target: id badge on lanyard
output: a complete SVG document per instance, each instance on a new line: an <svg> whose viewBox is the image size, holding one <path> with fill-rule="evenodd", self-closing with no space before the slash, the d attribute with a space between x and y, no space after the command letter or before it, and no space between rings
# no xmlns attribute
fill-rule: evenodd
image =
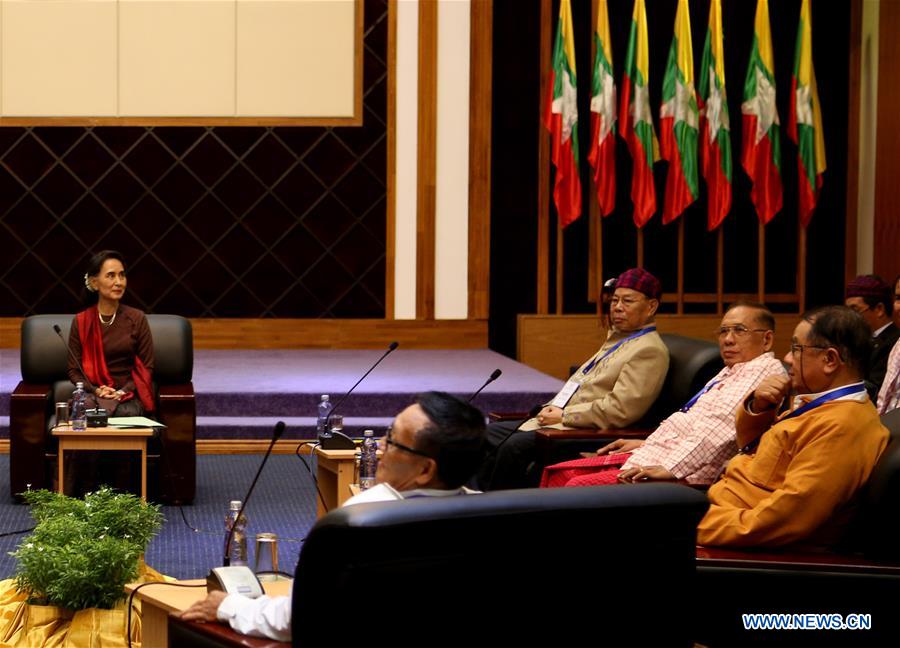
<svg viewBox="0 0 900 648"><path fill-rule="evenodd" d="M580 388L581 384L577 379L570 378L550 403L553 406L561 409L565 407L569 401L576 392Z"/></svg>

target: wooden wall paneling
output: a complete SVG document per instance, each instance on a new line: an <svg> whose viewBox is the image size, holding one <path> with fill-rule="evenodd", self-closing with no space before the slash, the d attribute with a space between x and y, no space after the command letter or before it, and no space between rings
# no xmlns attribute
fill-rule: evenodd
<svg viewBox="0 0 900 648"><path fill-rule="evenodd" d="M435 237L436 201L436 137L437 115L437 37L438 3L421 1L419 6L418 63L418 129L417 228L417 250L416 315L418 319L433 319L435 310Z"/></svg>
<svg viewBox="0 0 900 648"><path fill-rule="evenodd" d="M859 179L860 157L859 153L860 127L860 114L862 27L862 0L852 0L850 12L849 63L848 142L847 140L846 214L844 238L845 278L845 285L856 276L857 263Z"/></svg>
<svg viewBox="0 0 900 648"><path fill-rule="evenodd" d="M397 0L388 0L388 15L387 72L388 83L387 90L387 127L386 131L387 143L386 193L385 280L385 319L393 319L395 314L395 276L396 246L396 114L397 98L396 94L397 38Z"/></svg>
<svg viewBox="0 0 900 648"><path fill-rule="evenodd" d="M595 315L518 315L517 359L533 368L561 379L567 378L569 368L584 361L599 348L605 340L606 332ZM722 316L710 314L706 315L659 315L656 319L660 333L672 333L715 342L713 332L720 324ZM789 350L791 335L799 316L792 314L777 314L774 352L779 359Z"/></svg>
<svg viewBox="0 0 900 648"><path fill-rule="evenodd" d="M492 56L493 0L473 0L471 4L470 102L469 125L469 179L468 268L468 319L485 319L489 316L490 260L491 140L492 126Z"/></svg>
<svg viewBox="0 0 900 648"><path fill-rule="evenodd" d="M364 45L365 27L364 6L365 0L357 0L355 5L354 20L354 90L354 100L353 115L360 126L363 122L364 62ZM392 12L388 8L388 22Z"/></svg>
<svg viewBox="0 0 900 648"><path fill-rule="evenodd" d="M900 87L897 83L897 71L900 67L900 39L896 38L900 30L900 2L882 1L880 5L879 30L879 41L877 131L881 135L876 153L876 167L874 225L874 271L890 282L900 273L900 213L900 192L897 188L897 179L900 175L900 149L896 146L900 125Z"/></svg>
<svg viewBox="0 0 900 648"><path fill-rule="evenodd" d="M302 349L306 348L325 349L375 349L385 347L395 339L405 349L482 348L487 347L487 322L483 320L428 320L342 319L304 319L272 318L260 319L226 318L192 318L194 349ZM0 318L0 348L19 348L22 318Z"/></svg>
<svg viewBox="0 0 900 648"><path fill-rule="evenodd" d="M550 195L550 141L540 118L538 128L538 175L537 234L536 309L537 313L549 313L549 289L550 217L549 213ZM552 0L541 0L540 11L540 35L539 56L540 76L538 113L543 116L544 106L548 90L550 57L551 53Z"/></svg>

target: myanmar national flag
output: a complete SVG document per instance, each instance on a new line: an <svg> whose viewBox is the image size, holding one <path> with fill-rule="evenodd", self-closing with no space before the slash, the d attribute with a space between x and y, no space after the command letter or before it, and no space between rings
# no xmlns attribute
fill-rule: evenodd
<svg viewBox="0 0 900 648"><path fill-rule="evenodd" d="M711 232L720 225L730 211L732 200L732 158L729 115L726 92L724 68L724 54L721 9L721 0L711 0L709 22L701 63L699 87L700 129L700 155L702 172L708 186L708 228Z"/></svg>
<svg viewBox="0 0 900 648"><path fill-rule="evenodd" d="M552 66L545 123L552 137L552 161L556 168L554 199L561 227L565 227L581 215L581 188L579 176L577 95L575 53L570 0L561 0L559 18L553 52Z"/></svg>
<svg viewBox="0 0 900 648"><path fill-rule="evenodd" d="M798 28L792 83L788 135L798 145L799 209L800 221L804 227L809 224L818 199L819 191L822 185L822 175L826 168L825 148L821 114L821 109L812 57L812 37L810 0L803 0Z"/></svg>
<svg viewBox="0 0 900 648"><path fill-rule="evenodd" d="M744 100L742 106L743 127L742 164L753 183L751 197L760 220L764 224L768 223L782 207L780 128L776 104L776 89L774 75L773 53L769 20L768 0L757 0L754 38L744 85Z"/></svg>
<svg viewBox="0 0 900 648"><path fill-rule="evenodd" d="M679 0L676 14L674 34L670 47L663 84L662 103L660 115L660 145L662 157L669 162L663 216L663 224L673 222L698 196L697 138L698 134L698 108L695 88L692 57L693 53L689 12L687 0Z"/></svg>
<svg viewBox="0 0 900 648"><path fill-rule="evenodd" d="M634 207L634 223L642 228L650 219L656 210L656 198L652 166L659 158L659 146L653 126L648 93L649 71L649 52L646 13L644 0L635 0L624 71L619 111L619 133L627 141L633 164L631 196Z"/></svg>
<svg viewBox="0 0 900 648"><path fill-rule="evenodd" d="M616 186L615 163L616 91L613 76L611 43L608 17L607 0L600 0L598 5L596 30L594 35L595 55L592 82L591 113L591 147L588 160L594 172L593 176L601 216L607 216L614 210Z"/></svg>

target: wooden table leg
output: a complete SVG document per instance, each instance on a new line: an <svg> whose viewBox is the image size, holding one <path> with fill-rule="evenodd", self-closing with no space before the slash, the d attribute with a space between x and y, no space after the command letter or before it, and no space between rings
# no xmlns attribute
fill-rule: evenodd
<svg viewBox="0 0 900 648"><path fill-rule="evenodd" d="M338 476L330 462L319 456L317 464L317 479L318 487L321 497L317 496L317 517L321 517L336 507L338 496Z"/></svg>
<svg viewBox="0 0 900 648"><path fill-rule="evenodd" d="M141 496L142 500L147 501L147 477L146 450L147 444L145 438L141 448Z"/></svg>
<svg viewBox="0 0 900 648"><path fill-rule="evenodd" d="M60 494L64 494L64 458L65 444L63 439L59 439L57 456L58 466L58 487L57 492Z"/></svg>

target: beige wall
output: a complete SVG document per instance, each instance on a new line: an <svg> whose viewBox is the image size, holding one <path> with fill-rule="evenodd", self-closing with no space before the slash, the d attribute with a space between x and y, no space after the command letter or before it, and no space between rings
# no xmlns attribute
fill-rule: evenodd
<svg viewBox="0 0 900 648"><path fill-rule="evenodd" d="M355 82L356 2L351 0L2 0L0 108L2 116L193 117L353 117Z"/></svg>

